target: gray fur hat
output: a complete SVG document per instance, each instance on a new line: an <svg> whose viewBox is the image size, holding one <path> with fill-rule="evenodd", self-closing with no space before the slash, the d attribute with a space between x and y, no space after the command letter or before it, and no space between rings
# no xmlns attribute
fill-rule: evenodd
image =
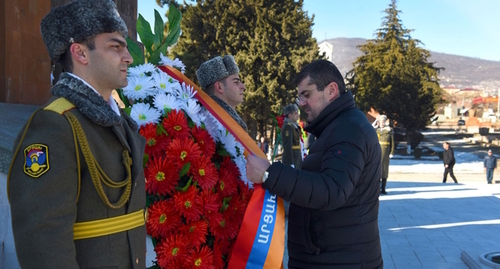
<svg viewBox="0 0 500 269"><path fill-rule="evenodd" d="M56 62L60 61L60 56L69 48L72 43L81 43L101 33L109 33L118 32L125 38L128 34L128 30L126 25L119 14L114 1L110 0L76 0L66 4L52 9L41 21L41 29L42 37L49 53L51 59Z"/></svg>
<svg viewBox="0 0 500 269"><path fill-rule="evenodd" d="M382 121L385 122L387 120L387 116L385 115L380 115L377 117L378 121Z"/></svg>
<svg viewBox="0 0 500 269"><path fill-rule="evenodd" d="M214 83L231 75L239 73L239 69L232 55L226 55L223 57L218 56L205 62L201 64L199 68L196 72L197 77L202 89L206 89L206 88Z"/></svg>
<svg viewBox="0 0 500 269"><path fill-rule="evenodd" d="M298 111L298 109L297 105L293 104L292 104L285 106L283 109L283 114L286 116L295 112L296 111Z"/></svg>

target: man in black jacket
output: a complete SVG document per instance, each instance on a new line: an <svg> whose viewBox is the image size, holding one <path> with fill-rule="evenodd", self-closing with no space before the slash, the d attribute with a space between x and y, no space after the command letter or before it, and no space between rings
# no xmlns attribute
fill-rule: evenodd
<svg viewBox="0 0 500 269"><path fill-rule="evenodd" d="M308 124L305 130L315 135L316 139L302 165L302 171L280 163L270 165L268 161L254 156L247 156L247 176L253 183L262 183L262 187L290 202L288 240L289 268L313 268L317 269L336 268L346 269L355 268L383 268L378 223L379 198L381 170L381 150L376 133L364 114L355 107L353 95L345 90L345 85L342 76L334 64L325 60L318 60L304 67L296 79L298 86L299 104L307 115Z"/></svg>
<svg viewBox="0 0 500 269"><path fill-rule="evenodd" d="M444 150L443 157L444 166L445 168L443 178L443 183L446 183L448 172L455 183L459 183L455 177L453 172L453 168L455 164L454 152L452 148L450 146L448 142L444 142L443 145Z"/></svg>

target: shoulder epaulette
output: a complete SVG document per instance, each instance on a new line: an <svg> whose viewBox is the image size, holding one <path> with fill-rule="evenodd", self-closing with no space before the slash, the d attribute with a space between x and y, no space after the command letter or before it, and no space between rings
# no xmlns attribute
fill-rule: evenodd
<svg viewBox="0 0 500 269"><path fill-rule="evenodd" d="M70 102L65 98L62 97L55 100L44 108L43 110L52 111L62 115L67 111L70 110L76 106Z"/></svg>

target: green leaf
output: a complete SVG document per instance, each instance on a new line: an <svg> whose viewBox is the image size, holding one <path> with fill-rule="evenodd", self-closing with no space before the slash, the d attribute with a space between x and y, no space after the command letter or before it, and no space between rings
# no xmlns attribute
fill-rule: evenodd
<svg viewBox="0 0 500 269"><path fill-rule="evenodd" d="M166 55L169 45L166 43L164 43L161 47L155 50L150 56L148 62L154 65L158 64L160 62L161 58L160 59L160 54Z"/></svg>
<svg viewBox="0 0 500 269"><path fill-rule="evenodd" d="M130 104L128 98L124 95L123 90L124 89L116 89L118 95L121 101L124 103L125 107L130 107Z"/></svg>
<svg viewBox="0 0 500 269"><path fill-rule="evenodd" d="M171 30L170 29L167 37L166 37L164 45L170 46L176 43L180 35L181 30L180 27L181 26L178 26Z"/></svg>
<svg viewBox="0 0 500 269"><path fill-rule="evenodd" d="M132 107L130 106L128 107L126 107L123 109L126 114L130 116L131 110Z"/></svg>
<svg viewBox="0 0 500 269"><path fill-rule="evenodd" d="M170 32L171 30L171 29L178 27L180 28L180 24L182 19L182 15L181 11L176 8L173 4L170 4L168 12L168 28Z"/></svg>
<svg viewBox="0 0 500 269"><path fill-rule="evenodd" d="M179 177L184 177L182 176L186 175L190 168L190 164L191 165L189 161L188 163L184 164L184 165L179 173Z"/></svg>
<svg viewBox="0 0 500 269"><path fill-rule="evenodd" d="M155 27L154 32L155 30L154 39L154 43L155 49L159 47L163 41L164 35L164 28L165 26L162 17L156 9L155 10Z"/></svg>
<svg viewBox="0 0 500 269"><path fill-rule="evenodd" d="M141 41L144 45L147 52L151 53L152 52L153 38L153 33L152 33L150 24L144 18L140 13L137 22L137 33L139 34Z"/></svg>
<svg viewBox="0 0 500 269"><path fill-rule="evenodd" d="M228 156L230 156L228 152L224 149L219 149L218 151L217 149L217 154L223 157Z"/></svg>
<svg viewBox="0 0 500 269"><path fill-rule="evenodd" d="M135 41L127 37L126 39L128 47L129 52L131 55L133 59L133 63L128 67L133 67L139 65L144 64L145 60L144 59L144 54L140 47L139 47Z"/></svg>
<svg viewBox="0 0 500 269"><path fill-rule="evenodd" d="M190 178L189 179L186 185L183 187L176 186L175 189L178 191L182 192L186 192L189 187L191 186L192 180L193 178L192 177Z"/></svg>
<svg viewBox="0 0 500 269"><path fill-rule="evenodd" d="M167 47L176 43L180 35L181 31L180 25L182 18L182 13L175 6L171 4L169 7L168 13L168 34L165 40L164 44L167 44Z"/></svg>
<svg viewBox="0 0 500 269"><path fill-rule="evenodd" d="M146 167L146 165L149 160L149 155L148 154L144 154L143 159L143 167Z"/></svg>

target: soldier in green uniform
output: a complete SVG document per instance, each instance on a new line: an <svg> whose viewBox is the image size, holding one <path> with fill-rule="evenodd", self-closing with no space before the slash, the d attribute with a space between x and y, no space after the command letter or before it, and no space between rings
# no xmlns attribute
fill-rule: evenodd
<svg viewBox="0 0 500 269"><path fill-rule="evenodd" d="M283 109L283 113L284 113L286 117L283 124L281 132L283 148L282 161L283 164L292 165L297 169L301 169L302 163L302 151L300 142L302 133L301 134L301 129L297 122L299 118L298 107L294 104L290 104Z"/></svg>
<svg viewBox="0 0 500 269"><path fill-rule="evenodd" d="M389 166L390 158L392 158L394 150L394 139L393 132L392 128L387 124L386 126L387 116L383 115L380 115L377 121L378 125L376 130L381 148L382 152L381 156L382 156L381 164L382 168L381 189L381 194L387 194L386 190L386 186L389 173Z"/></svg>
<svg viewBox="0 0 500 269"><path fill-rule="evenodd" d="M127 86L127 67L133 60L127 49L127 26L120 17L113 0L77 0L53 9L41 22L42 36L52 61L61 63L65 71L51 90L52 96L48 103L34 113L16 139L13 158L9 171L7 184L17 256L22 268L135 268L145 268L146 237L144 210L146 204L143 162L145 139L138 134L138 125L121 110L111 96L113 89Z"/></svg>

